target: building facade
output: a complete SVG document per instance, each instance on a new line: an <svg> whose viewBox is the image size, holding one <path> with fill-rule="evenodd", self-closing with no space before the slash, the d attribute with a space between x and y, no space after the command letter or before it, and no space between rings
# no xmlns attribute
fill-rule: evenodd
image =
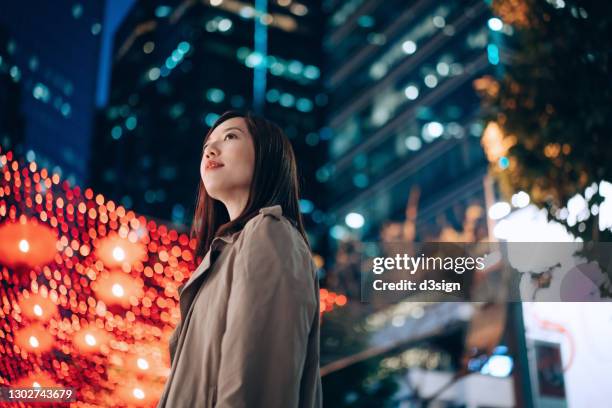
<svg viewBox="0 0 612 408"><path fill-rule="evenodd" d="M321 16L315 2L273 1L244 2L231 0L213 0L204 2L182 1L166 2L164 6L138 1L117 31L113 56L111 86L108 106L99 114L92 183L98 191L137 211L185 225L191 223L200 175L199 168L204 135L221 113L232 109L254 111L278 123L291 139L298 158L303 185L302 202L307 224L322 220L322 212L314 204L323 184L315 180L314 173L324 162L326 149L318 134L322 119L321 109L328 103L321 89L320 33L316 28Z"/></svg>
<svg viewBox="0 0 612 408"><path fill-rule="evenodd" d="M0 130L5 136L0 140L6 148L15 149L50 170L60 174L73 184L83 184L87 178L91 140L95 110L95 102L104 2L99 0L85 2L61 0L52 2L44 1L34 1L27 7L15 2L4 3L0 15L0 40L5 42L0 45L0 75L8 73L13 83L18 84L19 106L11 106L7 117L21 121L22 134L19 138L14 131L7 131L15 124L0 122Z"/></svg>
<svg viewBox="0 0 612 408"><path fill-rule="evenodd" d="M382 225L391 220L406 220L407 208L412 207L411 217L415 220L413 239L424 241L443 237L466 241L486 238L485 193L484 180L487 164L480 142L483 126L479 116L480 104L473 82L484 75L497 73L500 68L500 54L497 39L505 28L500 20L492 18L486 1L400 1L349 0L328 2L329 21L325 42L327 60L325 84L327 92L331 95L326 127L330 139L328 163L317 170L317 178L327 184L330 195L330 221L327 226L336 240L351 232L362 238L378 239Z"/></svg>

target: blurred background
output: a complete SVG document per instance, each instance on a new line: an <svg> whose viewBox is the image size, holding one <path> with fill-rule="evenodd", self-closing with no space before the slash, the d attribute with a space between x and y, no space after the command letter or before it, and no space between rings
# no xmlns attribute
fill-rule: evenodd
<svg viewBox="0 0 612 408"><path fill-rule="evenodd" d="M155 406L168 373L167 337L179 320L176 288L196 266L188 234L195 206L202 141L207 130L226 109L251 110L278 123L288 135L298 156L302 186L300 205L317 264L321 288L323 405L331 407L569 407L608 406L612 395L607 378L612 359L607 341L612 334L612 307L607 303L425 303L407 300L391 306L360 302L361 245L366 241L533 242L610 241L612 229L612 121L612 7L605 2L561 0L322 0L147 0L33 0L0 4L0 247L2 309L0 315L0 385L63 385L77 388L80 406ZM538 288L547 288L555 278L544 274L532 278ZM595 290L605 299L612 294L609 279Z"/></svg>

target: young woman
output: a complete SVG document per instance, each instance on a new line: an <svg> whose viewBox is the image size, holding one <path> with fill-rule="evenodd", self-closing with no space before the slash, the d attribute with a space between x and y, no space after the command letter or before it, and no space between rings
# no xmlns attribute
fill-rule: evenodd
<svg viewBox="0 0 612 408"><path fill-rule="evenodd" d="M170 339L171 370L158 406L172 408L218 407L279 408L321 406L321 384L319 370L319 288L309 244L303 226L298 204L298 180L296 162L290 142L278 126L263 118L231 111L221 115L205 137L200 168L201 178L192 232L197 238L196 259L204 258L185 284L179 286L181 321Z"/></svg>

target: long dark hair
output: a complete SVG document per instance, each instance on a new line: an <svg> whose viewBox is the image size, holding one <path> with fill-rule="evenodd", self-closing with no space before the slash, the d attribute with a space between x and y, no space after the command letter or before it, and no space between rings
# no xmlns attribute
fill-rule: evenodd
<svg viewBox="0 0 612 408"><path fill-rule="evenodd" d="M291 143L280 127L271 121L248 112L227 111L217 119L204 138L203 145L216 127L227 120L238 117L243 118L253 139L255 158L254 172L246 205L241 214L231 221L224 204L208 195L201 177L191 231L191 237L196 239L196 258L204 256L208 251L214 237L238 231L264 207L281 204L283 215L293 222L310 249L309 242L303 226L303 222L299 208L299 184L296 158Z"/></svg>

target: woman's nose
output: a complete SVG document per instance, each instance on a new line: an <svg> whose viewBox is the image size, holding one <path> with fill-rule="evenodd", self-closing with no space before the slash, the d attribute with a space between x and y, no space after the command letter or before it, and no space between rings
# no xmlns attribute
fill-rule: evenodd
<svg viewBox="0 0 612 408"><path fill-rule="evenodd" d="M206 158L210 158L216 156L217 154L217 150L211 145L210 145L206 147L205 152L205 156Z"/></svg>

